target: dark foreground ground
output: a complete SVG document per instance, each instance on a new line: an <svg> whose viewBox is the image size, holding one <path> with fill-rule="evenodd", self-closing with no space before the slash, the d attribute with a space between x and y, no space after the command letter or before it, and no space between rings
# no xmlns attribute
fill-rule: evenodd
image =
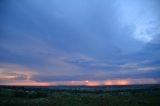
<svg viewBox="0 0 160 106"><path fill-rule="evenodd" d="M160 106L160 85L131 85L129 86L99 86L95 87L81 86L58 86L42 87L22 86L0 86L0 106Z"/></svg>

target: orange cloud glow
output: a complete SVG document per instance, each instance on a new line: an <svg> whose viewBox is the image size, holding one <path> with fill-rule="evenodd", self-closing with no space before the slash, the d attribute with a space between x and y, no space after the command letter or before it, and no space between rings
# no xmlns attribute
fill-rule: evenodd
<svg viewBox="0 0 160 106"><path fill-rule="evenodd" d="M17 76L0 76L0 79L10 79L3 82L1 80L0 85L13 85L24 86L22 85L31 86L49 86L54 85L52 86L56 85L54 86L59 85L81 85L92 86L107 85L122 85L137 84L156 84L160 82L160 80L159 78L157 82L157 79L117 79L111 80L95 81L88 80L76 81L62 81L46 82L39 82L28 79L23 80L19 80L13 79Z"/></svg>
<svg viewBox="0 0 160 106"><path fill-rule="evenodd" d="M0 79L12 79L17 78L17 76L5 75L0 75Z"/></svg>
<svg viewBox="0 0 160 106"><path fill-rule="evenodd" d="M122 80L108 80L104 81L104 85L128 85L129 83L129 81L124 79Z"/></svg>
<svg viewBox="0 0 160 106"><path fill-rule="evenodd" d="M43 82L29 81L12 81L8 82L0 83L0 85L11 85L24 86L49 86L49 83L47 82Z"/></svg>
<svg viewBox="0 0 160 106"><path fill-rule="evenodd" d="M97 86L101 84L97 81L84 81L87 83L84 85L91 86Z"/></svg>

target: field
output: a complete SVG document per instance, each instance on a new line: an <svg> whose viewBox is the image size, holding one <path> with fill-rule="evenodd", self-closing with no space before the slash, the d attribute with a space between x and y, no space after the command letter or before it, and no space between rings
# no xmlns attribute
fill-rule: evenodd
<svg viewBox="0 0 160 106"><path fill-rule="evenodd" d="M0 106L160 106L160 85L128 85L126 86L75 86L50 86L46 87L38 86L37 87L31 86L0 86Z"/></svg>

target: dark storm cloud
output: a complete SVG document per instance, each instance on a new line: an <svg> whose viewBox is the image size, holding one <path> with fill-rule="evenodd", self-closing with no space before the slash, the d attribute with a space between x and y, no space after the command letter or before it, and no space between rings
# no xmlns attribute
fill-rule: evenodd
<svg viewBox="0 0 160 106"><path fill-rule="evenodd" d="M138 52L131 55L129 55L129 59L130 58L134 61L146 61L141 65L150 66L156 66L160 65L159 60L160 62L160 55L159 57L160 51L160 45L159 41L160 43L159 35L157 35L151 42L146 44L142 50Z"/></svg>

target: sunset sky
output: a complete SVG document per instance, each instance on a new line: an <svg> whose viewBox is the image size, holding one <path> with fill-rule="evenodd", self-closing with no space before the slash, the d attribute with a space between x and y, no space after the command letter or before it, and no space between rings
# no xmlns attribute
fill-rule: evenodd
<svg viewBox="0 0 160 106"><path fill-rule="evenodd" d="M160 84L160 0L0 0L0 85L40 85L44 86L55 85L86 85L90 86L99 85L116 85L139 84Z"/></svg>

